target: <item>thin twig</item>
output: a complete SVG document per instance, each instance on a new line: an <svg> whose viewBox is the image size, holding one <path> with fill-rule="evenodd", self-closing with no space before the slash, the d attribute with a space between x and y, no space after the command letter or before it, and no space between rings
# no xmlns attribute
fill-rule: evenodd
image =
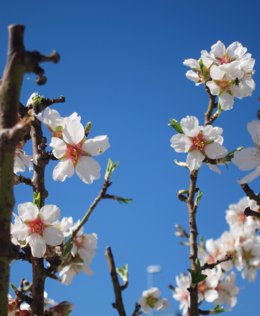
<svg viewBox="0 0 260 316"><path fill-rule="evenodd" d="M222 263L227 261L232 260L232 255L228 254L224 257L225 258L219 259L214 263L208 264L210 263L205 263L201 268L201 270L209 269L213 269L214 268L218 265Z"/></svg>
<svg viewBox="0 0 260 316"><path fill-rule="evenodd" d="M122 297L122 288L120 285L117 274L116 269L116 268L112 252L110 247L107 247L106 250L105 255L109 266L110 272L111 277L113 285L115 297L115 302L113 305L114 308L117 309L119 316L126 316L126 314Z"/></svg>
<svg viewBox="0 0 260 316"><path fill-rule="evenodd" d="M247 183L243 183L242 185L241 183L241 187L247 196L252 200L254 200L260 207L260 198L259 194L255 194L255 192L251 189Z"/></svg>
<svg viewBox="0 0 260 316"><path fill-rule="evenodd" d="M31 179L29 178L27 178L21 175L16 175L15 173L14 178L14 183L17 184L23 183L29 186L32 186L33 188L33 184Z"/></svg>
<svg viewBox="0 0 260 316"><path fill-rule="evenodd" d="M248 217L249 216L257 217L255 218L260 218L260 212L257 212L250 209L250 207L248 207L244 210L244 214Z"/></svg>

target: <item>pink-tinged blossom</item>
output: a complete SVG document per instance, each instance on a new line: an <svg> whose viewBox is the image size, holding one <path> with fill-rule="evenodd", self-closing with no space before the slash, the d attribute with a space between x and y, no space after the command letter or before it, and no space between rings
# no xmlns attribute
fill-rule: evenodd
<svg viewBox="0 0 260 316"><path fill-rule="evenodd" d="M86 273L87 275L91 276L93 273L89 267L82 262L72 262L60 269L59 275L61 279L61 282L67 285L70 284L74 276L78 274L78 273L82 271Z"/></svg>
<svg viewBox="0 0 260 316"><path fill-rule="evenodd" d="M31 249L32 254L34 257L41 258L43 257L46 251L46 245L55 246L60 245L63 241L64 237L62 232L58 228L58 220L60 213L60 211L58 207L54 205L45 205L39 210L37 206L30 202L25 203L18 205L18 218L17 216L14 223L12 226L11 232L13 240L18 242L22 246L29 244Z"/></svg>
<svg viewBox="0 0 260 316"><path fill-rule="evenodd" d="M190 294L188 290L188 289L190 286L190 277L184 274L179 275L181 276L176 276L176 282L177 286L174 289L173 294L173 298L178 301L179 301L179 308L182 312L182 314L183 316L187 314L190 304Z"/></svg>
<svg viewBox="0 0 260 316"><path fill-rule="evenodd" d="M242 278L246 278L251 282L255 280L256 276L257 269L259 269L260 267L260 236L252 235L254 236L250 237L240 238L240 243L238 247L237 248L237 259L238 263L237 268L240 271L242 271Z"/></svg>
<svg viewBox="0 0 260 316"><path fill-rule="evenodd" d="M211 47L210 53L205 50L201 51L201 56L199 60L191 59L185 59L184 64L192 69L186 73L187 78L195 82L197 85L202 83L208 87L212 95L218 96L218 102L222 110L229 110L233 108L234 101L234 97L241 99L252 94L255 88L255 83L251 76L254 74L254 67L255 61L247 51L247 48L243 47L239 42L234 42L226 48L220 40Z"/></svg>
<svg viewBox="0 0 260 316"><path fill-rule="evenodd" d="M225 275L224 279L222 279L219 283L217 287L218 294L218 298L213 302L217 305L221 305L225 304L229 310L230 309L232 308L236 305L237 301L237 296L239 292L239 288L237 287L235 283L236 274L233 270L229 275Z"/></svg>
<svg viewBox="0 0 260 316"><path fill-rule="evenodd" d="M62 139L57 137L52 137L50 146L53 146L53 155L60 161L53 170L53 179L59 181L64 181L67 177L71 177L75 171L83 182L89 184L100 177L100 165L91 157L94 156L99 155L109 148L110 144L109 145L108 137L104 135L89 139L86 140L84 128L78 119L73 117L66 120L64 128L62 132Z"/></svg>
<svg viewBox="0 0 260 316"><path fill-rule="evenodd" d="M256 229L260 229L260 221L256 218L251 216L247 216L243 213L248 206L249 208L255 211L258 211L259 207L256 203L255 201L251 200L247 197L245 197L241 199L238 203L229 205L229 207L226 213L226 220L230 226L230 230L234 232L234 234L238 235L247 234L254 234L256 230Z"/></svg>
<svg viewBox="0 0 260 316"><path fill-rule="evenodd" d="M32 170L32 157L27 155L26 154L21 148L17 147L15 151L14 168L14 173L16 174L20 172L24 172L27 166L30 171Z"/></svg>
<svg viewBox="0 0 260 316"><path fill-rule="evenodd" d="M200 168L204 159L207 158L213 159L217 159L225 157L227 153L227 149L222 145L223 141L223 137L221 135L223 131L222 128L217 127L213 127L210 125L204 126L200 126L198 119L194 116L187 116L180 121L180 125L182 129L183 133L180 133L173 136L170 141L171 143L171 147L175 149L175 151L181 153L181 152L188 153L186 162L188 167L191 171L196 170Z"/></svg>
<svg viewBox="0 0 260 316"><path fill-rule="evenodd" d="M204 300L211 303L215 301L218 297L218 292L217 287L220 280L222 276L222 272L220 268L218 266L216 267L217 268L204 270L203 273L207 275L207 278L203 281L198 284L198 301L201 302Z"/></svg>
<svg viewBox="0 0 260 316"><path fill-rule="evenodd" d="M255 145L255 147L251 147L245 148L240 151L235 152L232 162L241 169L241 170L246 171L254 169L253 171L244 177L240 180L240 183L248 183L260 176L260 121L252 121L247 124L247 128L252 138Z"/></svg>
<svg viewBox="0 0 260 316"><path fill-rule="evenodd" d="M153 287L145 291L143 291L142 296L139 301L139 303L141 306L141 308L144 313L148 313L151 309L154 309L158 311L164 309L168 308L169 304L168 300L163 298L164 299L160 298L160 292L158 288Z"/></svg>

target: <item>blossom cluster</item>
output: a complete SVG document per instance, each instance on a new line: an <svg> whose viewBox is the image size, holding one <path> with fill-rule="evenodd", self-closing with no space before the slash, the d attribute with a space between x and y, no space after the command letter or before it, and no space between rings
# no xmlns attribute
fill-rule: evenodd
<svg viewBox="0 0 260 316"><path fill-rule="evenodd" d="M217 240L210 239L200 246L198 255L201 265L210 264L217 265L212 269L207 269L202 272L208 275L206 279L198 284L199 302L205 301L216 304L225 304L229 308L233 308L236 304L239 290L235 283L235 278L236 274L234 268L241 273L242 278L246 278L250 281L255 280L257 271L260 267L260 237L258 233L260 226L260 221L254 217L246 217L244 210L248 207L257 212L259 208L255 201L251 200L247 197L243 197L237 204L231 204L226 212L226 220L229 226L229 230L224 232ZM190 276L183 275L175 277L177 286L174 291L173 296L180 304L180 308L184 315L188 312L190 297L188 289L191 283ZM231 260L221 262L227 255L231 255ZM218 260L221 263L217 264Z"/></svg>
<svg viewBox="0 0 260 316"><path fill-rule="evenodd" d="M219 105L222 110L229 110L233 108L234 101L234 97L241 99L252 94L255 88L255 83L252 77L254 73L254 68L255 60L252 58L250 53L247 53L247 48L242 46L242 44L238 42L234 42L227 47L220 41L219 41L212 46L210 51L202 50L200 58L198 60L194 59L185 59L183 64L191 68L186 74L187 78L195 82L196 85L203 84L210 92L213 96L217 96Z"/></svg>
<svg viewBox="0 0 260 316"><path fill-rule="evenodd" d="M18 215L15 215L15 220L11 227L12 242L16 245L18 245L23 248L29 245L33 257L42 258L52 256L55 254L60 255L62 259L63 257L60 249L66 245L65 239L73 234L79 224L79 222L73 225L72 218L64 218L59 222L60 209L55 205L46 205L39 209L36 205L30 202L18 204ZM91 261L95 254L97 245L97 235L93 233L91 234L83 234L83 227L75 235L72 239L72 245L69 256L62 260L58 268L60 272L61 282L66 284L70 283L72 279L78 272L83 271L89 275L93 274L90 268Z"/></svg>
<svg viewBox="0 0 260 316"><path fill-rule="evenodd" d="M168 300L165 298L160 298L160 296L161 294L159 289L155 287L153 287L145 291L143 291L142 296L139 301L139 303L144 314L145 313L149 313L150 310L157 310L157 311L168 308L169 304Z"/></svg>

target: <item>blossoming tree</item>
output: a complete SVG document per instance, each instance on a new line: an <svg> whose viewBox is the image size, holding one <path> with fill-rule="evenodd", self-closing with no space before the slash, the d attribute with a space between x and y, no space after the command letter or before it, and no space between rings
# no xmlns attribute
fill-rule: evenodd
<svg viewBox="0 0 260 316"><path fill-rule="evenodd" d="M91 276L91 262L95 254L98 239L95 233L84 233L84 225L100 201L106 199L112 199L127 204L130 199L108 193L111 183L110 179L118 164L108 159L102 188L89 207L83 218L75 222L71 217L62 217L62 211L54 204L45 204L48 192L45 186L45 169L50 160L58 161L52 173L53 180L62 182L76 174L84 184L90 184L101 176L101 168L95 157L105 152L110 146L107 134L90 138L91 126L89 122L84 126L79 115L74 113L67 117L62 117L59 112L50 108L52 104L66 101L64 97L49 99L33 92L26 105L22 105L19 100L23 77L26 72L33 72L38 76L37 80L40 85L46 82L43 69L38 65L42 62L58 62L60 56L55 52L47 57L39 53L26 51L23 44L24 27L20 25L9 26L9 43L7 64L0 85L0 226L0 316L13 315L69 315L74 306L69 302L56 303L47 297L45 290L45 280L49 277L68 285L80 270ZM189 274L184 273L176 277L176 287L172 286L173 296L180 304L181 313L185 316L194 316L220 313L235 306L239 289L235 284L236 270L242 273L242 277L253 281L260 266L259 213L260 199L247 184L260 175L260 121L252 121L247 126L256 147L229 151L223 144L223 129L213 125L219 116L234 107L234 98L242 98L251 95L255 87L253 76L254 60L242 44L235 42L226 48L219 40L212 48L210 52L202 51L199 60L191 59L185 60L184 64L192 69L186 73L187 78L204 87L209 96L209 105L204 116L204 123L199 123L197 116L189 115L179 121L170 119L170 124L176 132L170 140L172 148L178 153L188 154L185 162L176 161L177 165L188 170L189 178L189 188L178 192L179 199L187 204L189 216L189 232L177 224L176 235L185 238L190 250L189 255L190 263ZM211 239L198 242L199 233L196 221L196 214L202 194L197 185L200 169L205 163L211 169L219 173L218 165L224 165L232 162L243 170L254 170L239 181L246 195L237 203L229 206L225 216L230 230L225 232L216 240ZM127 316L121 292L128 286L128 267L117 268L110 246L106 253L115 295L113 306L120 316ZM154 287L144 291L141 297L133 308L132 316L148 313L151 309L162 310L169 306L168 300L161 297L161 291ZM9 268L11 261L21 259L29 262L32 267L32 281L22 280L20 286L11 285L16 297L9 296ZM15 211L13 186L25 183L33 192L31 201L24 201L18 204ZM43 134L43 125L49 130L51 139L48 150L47 138ZM27 144L32 144L32 156L26 154L23 147ZM206 310L201 308L203 302L213 303L212 309ZM32 171L32 178L27 178L21 175L27 168Z"/></svg>

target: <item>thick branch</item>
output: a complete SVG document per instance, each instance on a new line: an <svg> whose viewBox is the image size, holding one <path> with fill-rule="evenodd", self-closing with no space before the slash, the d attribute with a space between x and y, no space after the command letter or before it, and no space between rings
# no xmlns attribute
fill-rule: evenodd
<svg viewBox="0 0 260 316"><path fill-rule="evenodd" d="M113 285L115 297L115 302L113 305L114 308L117 309L119 316L126 316L126 314L122 297L122 289L119 282L116 270L116 268L112 252L110 247L107 247L105 255L109 266L110 272L111 277Z"/></svg>
<svg viewBox="0 0 260 316"><path fill-rule="evenodd" d="M259 194L255 194L255 192L250 188L248 184L244 183L245 184L241 184L241 187L247 196L252 200L254 200L260 207L260 198Z"/></svg>
<svg viewBox="0 0 260 316"><path fill-rule="evenodd" d="M197 229L196 216L197 205L195 203L196 185L198 172L199 171L195 170L190 172L190 180L189 193L187 203L189 214L189 227L190 235L189 233L190 251L190 266L191 270L196 270L196 266L195 262L197 258L198 252L197 239L198 233ZM189 316L199 316L198 307L198 292L197 285L191 284L189 289L190 295L190 301Z"/></svg>
<svg viewBox="0 0 260 316"><path fill-rule="evenodd" d="M252 216L260 219L260 212L257 212L252 210L248 207L247 207L244 212L244 213L248 218L248 216Z"/></svg>

